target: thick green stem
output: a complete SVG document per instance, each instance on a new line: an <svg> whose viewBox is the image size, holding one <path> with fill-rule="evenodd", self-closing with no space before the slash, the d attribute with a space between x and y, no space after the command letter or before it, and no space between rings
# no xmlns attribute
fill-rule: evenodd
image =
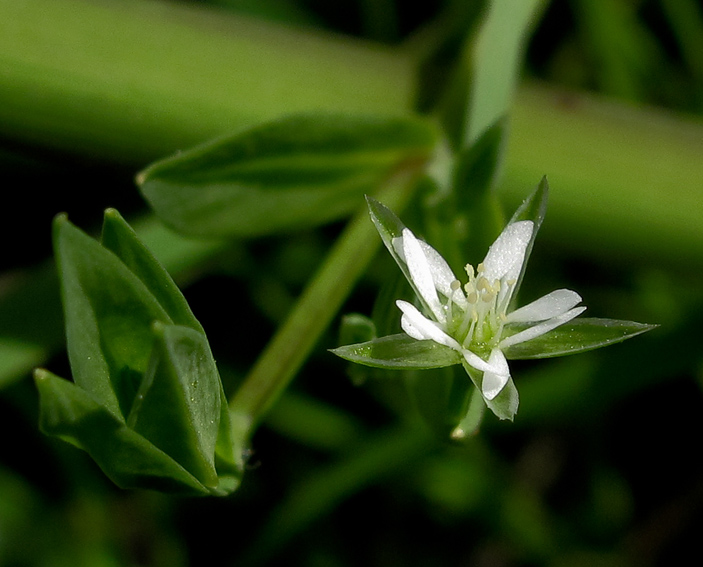
<svg viewBox="0 0 703 567"><path fill-rule="evenodd" d="M415 87L414 66L409 56L386 47L311 30L297 30L190 4L152 0L21 0L0 0L0 134L6 137L78 153L142 164L244 126L292 112L323 110L357 113L402 113L411 111Z"/></svg>
<svg viewBox="0 0 703 567"><path fill-rule="evenodd" d="M381 241L364 207L351 221L330 252L324 263L303 293L289 316L263 352L230 403L230 407L237 435L247 436L271 404L275 401L297 372L359 278L377 250ZM376 197L394 210L402 210L409 198L414 180L405 178L382 190Z"/></svg>

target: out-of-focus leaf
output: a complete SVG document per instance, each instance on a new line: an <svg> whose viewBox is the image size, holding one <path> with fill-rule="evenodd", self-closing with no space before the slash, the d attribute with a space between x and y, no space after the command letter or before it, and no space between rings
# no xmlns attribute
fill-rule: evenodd
<svg viewBox="0 0 703 567"><path fill-rule="evenodd" d="M461 363L461 357L458 352L450 348L430 340L419 341L410 337L404 333L400 333L357 344L342 346L330 351L347 360L373 367L395 369L420 369L439 368Z"/></svg>
<svg viewBox="0 0 703 567"><path fill-rule="evenodd" d="M375 325L372 319L363 315L356 313L344 315L340 323L339 342L343 344L351 344L369 341L375 339L377 336Z"/></svg>
<svg viewBox="0 0 703 567"><path fill-rule="evenodd" d="M364 193L375 191L380 184L395 173L410 168L421 167L433 151L436 135L429 123L416 118L378 118L341 115L296 115L269 122L198 147L154 164L138 175L138 182L145 197L162 220L177 230L188 234L220 237L261 235L307 227L335 219L353 211Z"/></svg>
<svg viewBox="0 0 703 567"><path fill-rule="evenodd" d="M495 0L486 3L478 29L467 38L447 96L441 109L442 120L455 148L468 146L481 136L483 132L508 112L517 81L524 45L531 27L545 4L544 0L528 0L516 3L511 0Z"/></svg>
<svg viewBox="0 0 703 567"><path fill-rule="evenodd" d="M525 342L512 345L504 350L505 356L509 359L547 358L583 352L620 342L650 330L657 327L656 325L609 319L591 318L578 318L566 324L562 325L543 335ZM522 330L525 326L511 326L506 331L506 338L510 333Z"/></svg>
<svg viewBox="0 0 703 567"><path fill-rule="evenodd" d="M503 117L486 130L473 144L458 151L455 156L451 196L446 199L444 219L433 233L433 241L457 273L464 267L467 261L478 263L478 261L496 238L505 224L505 219L501 207L493 190L501 171L505 144L508 132L507 119ZM449 222L455 230L446 230Z"/></svg>

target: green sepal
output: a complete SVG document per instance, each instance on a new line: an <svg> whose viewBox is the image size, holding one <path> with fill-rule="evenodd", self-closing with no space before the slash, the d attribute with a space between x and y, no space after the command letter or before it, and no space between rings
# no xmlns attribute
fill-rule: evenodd
<svg viewBox="0 0 703 567"><path fill-rule="evenodd" d="M114 483L123 488L144 488L189 495L205 495L213 493L171 457L129 427L88 393L73 383L58 377L43 369L37 369L35 373L35 380L40 396L40 411L39 422L40 428L45 434L58 437L88 452L104 472Z"/></svg>
<svg viewBox="0 0 703 567"><path fill-rule="evenodd" d="M422 297L416 288L407 266L403 259L399 256L393 244L394 239L402 237L402 232L406 227L400 219L387 207L372 197L367 195L366 199L370 215L373 223L382 239L385 246L395 261L418 298Z"/></svg>
<svg viewBox="0 0 703 567"><path fill-rule="evenodd" d="M538 232L543 222L546 212L549 194L549 186L546 176L542 178L537 186L529 196L525 199L512 216L508 224L526 220L532 221L534 225L533 231L529 242L526 248L525 256L522 264L522 268L514 288L509 311L515 310L518 299L518 293L522 283L530 255Z"/></svg>
<svg viewBox="0 0 703 567"><path fill-rule="evenodd" d="M63 214L54 220L54 246L58 267L65 318L68 353L74 381L116 416L123 416L128 413L151 354L152 342L151 323L156 320L171 323L170 317L144 283L112 252L71 224Z"/></svg>
<svg viewBox="0 0 703 567"><path fill-rule="evenodd" d="M507 347L503 351L507 359L534 359L555 357L579 353L618 343L658 327L654 325L619 320L596 318L577 318L542 335L528 341ZM530 326L511 324L505 327L503 336L508 337Z"/></svg>
<svg viewBox="0 0 703 567"><path fill-rule="evenodd" d="M437 138L435 129L429 122L413 117L363 117L344 115L311 114L289 116L248 129L231 136L219 139L155 163L138 175L137 181L144 196L161 219L176 230L192 235L214 237L255 236L308 227L339 218L355 210L362 195L373 191L392 174L409 169L419 170L430 157Z"/></svg>
<svg viewBox="0 0 703 567"><path fill-rule="evenodd" d="M519 397L517 389L513 381L511 376L503 389L493 400L489 400L483 397L485 404L499 419L512 421L518 410L519 404ZM467 373L471 378L478 391L479 395L482 395L482 388L483 372L476 370L463 360L463 365Z"/></svg>
<svg viewBox="0 0 703 567"><path fill-rule="evenodd" d="M441 368L461 363L461 355L455 350L430 340L416 340L403 333L378 338L366 342L338 347L330 351L344 359L371 367L401 370Z"/></svg>

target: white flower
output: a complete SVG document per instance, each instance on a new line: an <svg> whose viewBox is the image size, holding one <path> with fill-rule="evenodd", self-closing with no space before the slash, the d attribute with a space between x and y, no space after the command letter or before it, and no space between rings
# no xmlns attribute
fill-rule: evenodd
<svg viewBox="0 0 703 567"><path fill-rule="evenodd" d="M462 286L443 257L428 244L420 240L408 229L404 228L401 236L392 240L394 250L407 267L409 278L423 304L425 314L409 302L399 300L395 302L402 312L401 327L406 334L417 340L430 340L458 351L470 367L483 373L481 388L484 398L490 402L499 394L510 380L509 368L503 349L536 338L569 321L584 311L585 307L575 307L582 299L576 292L565 289L554 291L527 305L509 313L508 309L518 280L521 274L534 229L533 221L525 220L509 224L491 246L483 262L475 270L470 264L465 267L469 281ZM530 324L524 330L503 337L505 326L512 323Z"/></svg>

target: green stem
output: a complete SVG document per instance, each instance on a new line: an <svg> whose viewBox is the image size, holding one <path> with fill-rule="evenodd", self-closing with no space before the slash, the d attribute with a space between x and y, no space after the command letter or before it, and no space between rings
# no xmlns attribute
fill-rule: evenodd
<svg viewBox="0 0 703 567"><path fill-rule="evenodd" d="M486 408L486 404L478 388L473 387L471 391L471 396L466 415L451 433L451 439L458 441L462 441L469 437L471 437L477 433L482 423Z"/></svg>
<svg viewBox="0 0 703 567"><path fill-rule="evenodd" d="M344 301L374 255L381 241L364 207L351 221L330 252L326 260L303 293L290 315L274 336L230 402L230 410L237 435L248 436L266 411L290 382L307 357L309 353ZM399 180L380 191L376 197L394 210L402 210L409 199L415 178Z"/></svg>
<svg viewBox="0 0 703 567"><path fill-rule="evenodd" d="M143 164L230 131L286 113L323 110L356 113L408 113L412 108L415 84L413 60L398 50L312 30L297 30L193 4L155 0L121 0L117 3L94 0L0 0L0 134L8 138L113 160Z"/></svg>

